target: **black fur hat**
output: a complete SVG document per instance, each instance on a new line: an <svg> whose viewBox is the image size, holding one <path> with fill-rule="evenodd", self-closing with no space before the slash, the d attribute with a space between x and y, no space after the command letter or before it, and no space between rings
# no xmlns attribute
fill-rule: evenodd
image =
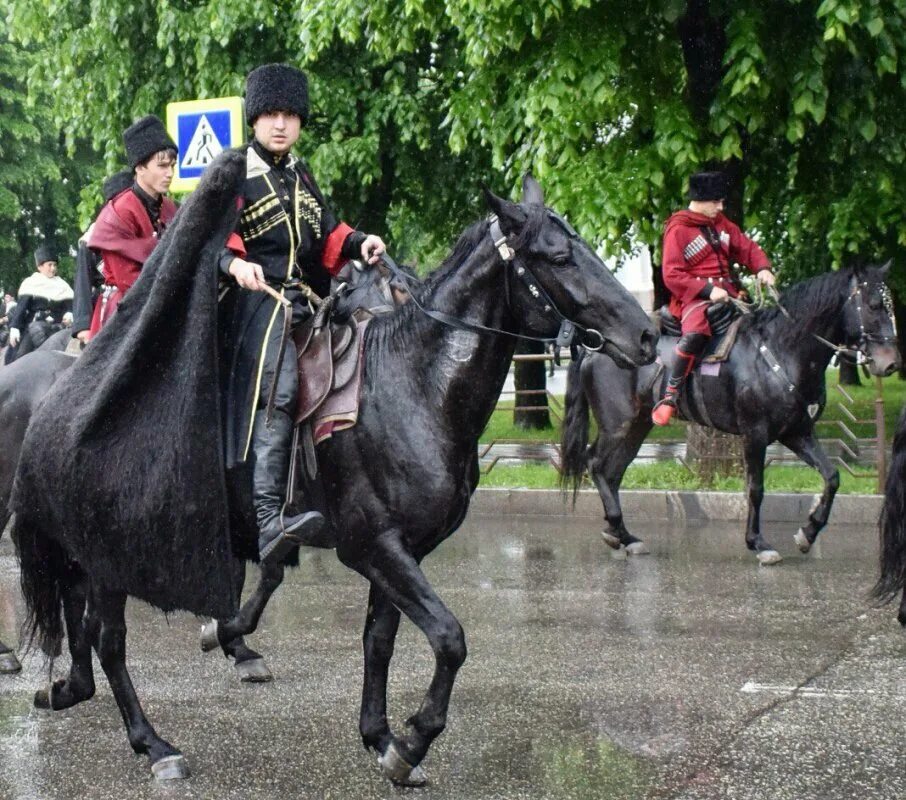
<svg viewBox="0 0 906 800"><path fill-rule="evenodd" d="M691 201L715 201L725 199L727 192L727 183L726 176L721 172L702 172L691 175L689 179L689 195Z"/></svg>
<svg viewBox="0 0 906 800"><path fill-rule="evenodd" d="M123 138L128 162L131 169L145 162L152 156L160 151L169 150L178 151L177 146L170 137L162 121L156 115L148 115L131 124L123 133Z"/></svg>
<svg viewBox="0 0 906 800"><path fill-rule="evenodd" d="M117 195L131 186L133 182L132 170L122 170L106 178L102 185L102 191L104 202L107 202Z"/></svg>
<svg viewBox="0 0 906 800"><path fill-rule="evenodd" d="M286 111L297 114L305 125L309 112L308 85L307 78L304 72L287 64L268 64L258 67L250 72L246 78L245 107L247 122L251 126L257 117L265 113L279 111Z"/></svg>
<svg viewBox="0 0 906 800"><path fill-rule="evenodd" d="M42 244L34 251L34 257L36 266L48 261L58 262L58 257L55 248L54 248L47 244Z"/></svg>

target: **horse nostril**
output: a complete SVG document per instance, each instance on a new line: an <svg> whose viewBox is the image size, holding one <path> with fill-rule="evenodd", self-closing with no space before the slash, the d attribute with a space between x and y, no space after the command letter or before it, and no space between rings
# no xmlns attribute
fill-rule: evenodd
<svg viewBox="0 0 906 800"><path fill-rule="evenodd" d="M896 372L899 366L895 363L891 362L885 370L884 375L889 376Z"/></svg>
<svg viewBox="0 0 906 800"><path fill-rule="evenodd" d="M650 357L656 353L656 348L658 337L658 333L653 330L645 330L641 335L641 351L646 357Z"/></svg>

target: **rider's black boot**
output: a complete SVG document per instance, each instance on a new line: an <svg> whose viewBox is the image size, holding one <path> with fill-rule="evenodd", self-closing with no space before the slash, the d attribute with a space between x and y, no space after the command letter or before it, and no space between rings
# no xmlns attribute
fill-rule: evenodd
<svg viewBox="0 0 906 800"><path fill-rule="evenodd" d="M261 562L278 563L290 552L301 544L315 543L326 521L321 513L312 511L290 517L284 517L283 510L285 506L292 437L292 421L286 413L279 410L273 410L270 425L266 425L266 412L262 410L255 413L252 437L252 447L254 455L253 480L253 499L259 531L259 552Z"/></svg>

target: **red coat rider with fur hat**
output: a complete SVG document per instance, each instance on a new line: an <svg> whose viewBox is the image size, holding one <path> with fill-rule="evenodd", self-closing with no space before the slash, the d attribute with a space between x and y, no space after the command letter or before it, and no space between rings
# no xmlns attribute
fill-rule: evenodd
<svg viewBox="0 0 906 800"><path fill-rule="evenodd" d="M664 283L671 294L669 311L681 320L682 336L676 344L674 368L669 376L664 397L653 410L652 419L658 425L668 424L676 408L676 402L681 386L712 335L705 311L711 303L724 302L739 295L730 275L730 264L735 262L747 266L763 284L774 285L774 278L767 256L757 244L743 234L740 228L722 214L727 180L721 172L703 172L692 175L689 182L690 205L687 209L676 212L667 220L663 242L662 271Z"/></svg>

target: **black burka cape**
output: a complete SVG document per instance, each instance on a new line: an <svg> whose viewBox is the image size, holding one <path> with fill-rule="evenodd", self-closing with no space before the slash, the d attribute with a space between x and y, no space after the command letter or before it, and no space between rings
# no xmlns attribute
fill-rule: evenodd
<svg viewBox="0 0 906 800"><path fill-rule="evenodd" d="M236 203L246 172L244 156L227 150L210 166L143 268L140 276L111 319L66 373L56 382L31 420L23 445L11 505L19 524L37 527L41 535L55 539L99 586L124 591L167 611L179 609L223 619L235 611L221 425L217 351L217 260L237 218Z"/></svg>

